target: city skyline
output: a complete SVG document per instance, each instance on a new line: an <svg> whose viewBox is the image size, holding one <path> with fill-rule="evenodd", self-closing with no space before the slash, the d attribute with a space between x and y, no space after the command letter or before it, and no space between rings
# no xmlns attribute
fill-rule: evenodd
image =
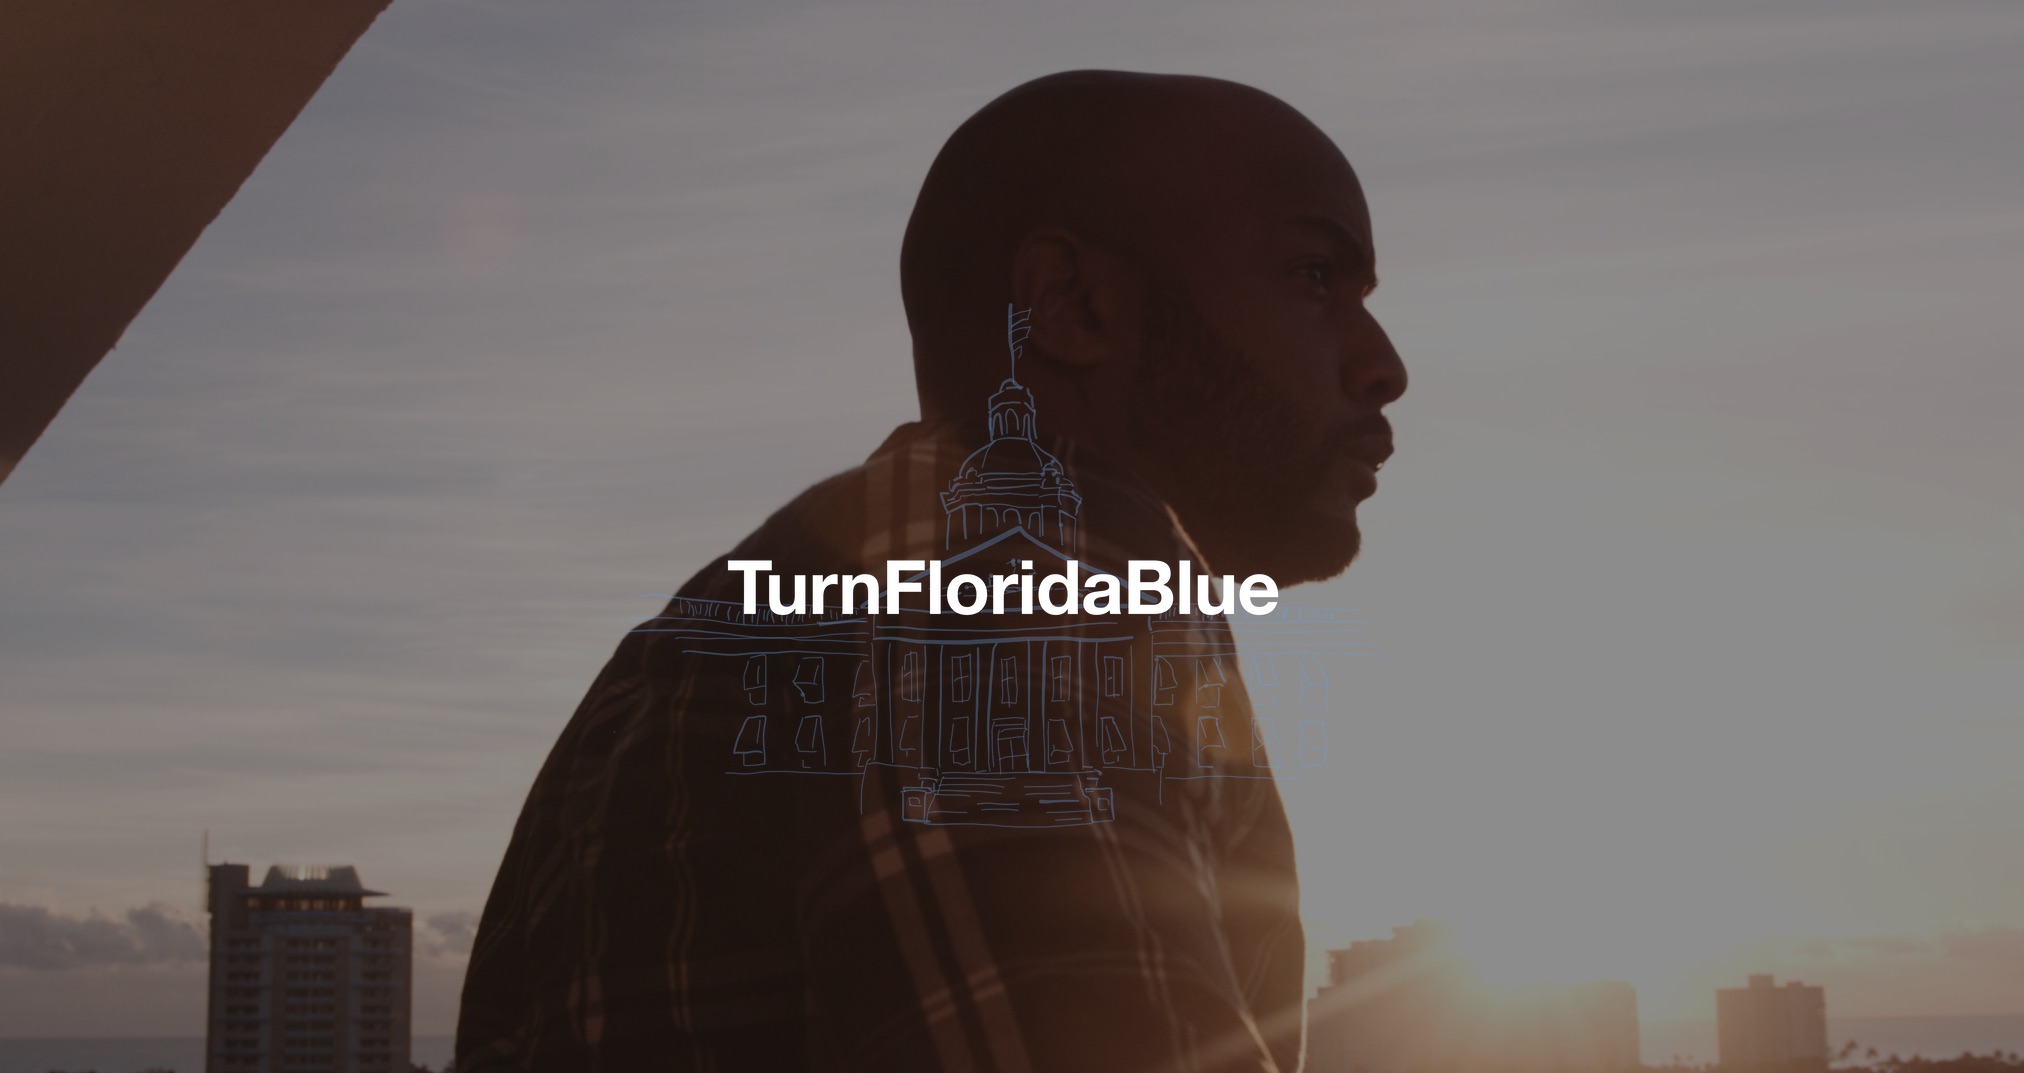
<svg viewBox="0 0 2024 1073"><path fill-rule="evenodd" d="M1075 65L1194 71L1256 83L1312 115L1356 164L1371 200L1384 288L1372 301L1413 369L1382 491L1363 509L1367 551L1343 580L1286 590L1287 605L1357 607L1372 651L1335 676L1328 776L1288 787L1314 956L1421 917L1442 918L1494 982L1628 979L1647 1018L1691 1015L1753 971L1824 985L1847 1014L2024 1013L2024 791L2012 774L2024 737L2024 566L2012 285L2020 270L2011 177L2024 167L2016 8L1984 3L1613 6L1542 0L1506 7L1417 4L1119 7L1079 20L897 5L616 8L594 22L515 5L396 2L367 34L0 491L0 861L0 1032L148 1033L186 1017L199 830L233 860L354 860L416 911L416 1031L448 1031L461 954L532 773L619 637L781 500L873 448L912 399L894 265L902 223L927 162L955 122L1016 81ZM45 957L37 936L76 936L96 905L121 939Z"/></svg>

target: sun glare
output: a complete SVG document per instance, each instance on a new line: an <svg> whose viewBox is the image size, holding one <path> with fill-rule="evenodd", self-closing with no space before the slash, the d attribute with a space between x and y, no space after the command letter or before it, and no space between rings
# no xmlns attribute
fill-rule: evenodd
<svg viewBox="0 0 2024 1073"><path fill-rule="evenodd" d="M1458 957L1473 970L1484 985L1501 988L1546 984L1561 984L1628 978L1636 966L1623 964L1622 952L1602 937L1550 927L1507 926L1500 928L1465 921L1455 927L1451 941Z"/></svg>

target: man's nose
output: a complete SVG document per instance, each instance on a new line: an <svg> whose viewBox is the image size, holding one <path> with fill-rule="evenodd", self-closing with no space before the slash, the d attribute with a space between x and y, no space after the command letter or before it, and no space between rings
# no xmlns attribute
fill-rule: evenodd
<svg viewBox="0 0 2024 1073"><path fill-rule="evenodd" d="M1383 328L1366 312L1360 317L1346 346L1343 368L1343 387L1347 397L1376 409L1388 405L1404 394L1407 384L1407 375L1401 358Z"/></svg>

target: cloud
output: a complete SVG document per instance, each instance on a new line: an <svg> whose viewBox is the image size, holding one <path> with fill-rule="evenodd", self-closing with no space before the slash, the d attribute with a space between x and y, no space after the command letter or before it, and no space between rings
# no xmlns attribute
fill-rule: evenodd
<svg viewBox="0 0 2024 1073"><path fill-rule="evenodd" d="M82 1036L186 1036L189 1024L201 1023L208 944L205 927L170 905L158 903L126 911L121 920L96 911L77 917L39 906L0 902L0 1038L33 1035ZM475 911L449 911L417 918L414 928L415 1029L424 1035L453 1032L465 965L480 915Z"/></svg>
<svg viewBox="0 0 2024 1073"><path fill-rule="evenodd" d="M127 911L124 922L94 912L83 918L62 915L41 907L0 903L0 967L59 971L119 965L170 964L200 960L208 954L204 931L172 906L161 903Z"/></svg>
<svg viewBox="0 0 2024 1073"><path fill-rule="evenodd" d="M1952 960L1995 966L2007 970L2017 979L2024 980L2024 928L1998 926L1946 934L1941 942L1945 957Z"/></svg>
<svg viewBox="0 0 2024 1073"><path fill-rule="evenodd" d="M209 953L205 928L171 905L157 903L127 911L123 922L94 911L83 917L68 916L40 906L0 903L0 968L60 970L126 965L171 964L204 960ZM420 959L459 960L470 952L480 915L472 911L437 912L415 923L414 950Z"/></svg>
<svg viewBox="0 0 2024 1073"><path fill-rule="evenodd" d="M432 914L415 929L415 951L418 958L460 958L470 952L480 916L470 910Z"/></svg>

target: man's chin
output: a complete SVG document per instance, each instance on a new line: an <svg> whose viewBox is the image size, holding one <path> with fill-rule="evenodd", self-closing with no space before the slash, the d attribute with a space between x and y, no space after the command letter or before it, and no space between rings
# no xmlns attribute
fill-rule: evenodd
<svg viewBox="0 0 2024 1073"><path fill-rule="evenodd" d="M1325 581L1341 575L1360 551L1360 532L1353 513L1346 515L1318 515L1281 519L1253 530L1247 543L1252 554L1243 557L1254 565L1250 571L1266 573L1281 588L1308 582Z"/></svg>

